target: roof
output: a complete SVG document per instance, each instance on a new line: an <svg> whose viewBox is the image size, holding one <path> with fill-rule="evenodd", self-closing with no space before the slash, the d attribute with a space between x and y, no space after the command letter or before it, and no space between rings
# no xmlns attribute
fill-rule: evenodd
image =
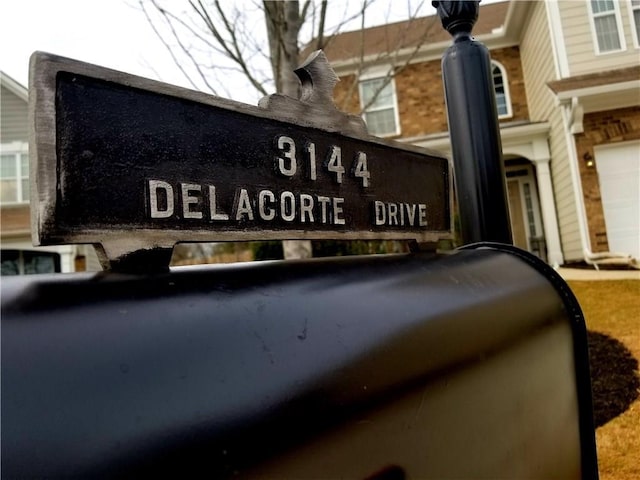
<svg viewBox="0 0 640 480"><path fill-rule="evenodd" d="M610 70L570 77L548 83L549 88L555 93L558 94L562 92L578 90L593 87L637 80L640 78L640 65L631 67L614 70Z"/></svg>
<svg viewBox="0 0 640 480"><path fill-rule="evenodd" d="M6 88L15 95L20 98L26 102L28 101L28 92L27 88L22 85L5 73L0 70L0 85Z"/></svg>
<svg viewBox="0 0 640 480"><path fill-rule="evenodd" d="M341 33L331 38L324 48L327 58L332 62L343 61L362 56L367 57L379 54L384 54L406 48L417 47L421 45L451 41L451 36L442 26L438 15L432 15L355 31ZM472 32L475 36L491 33L504 25L509 7L509 0L480 6L479 18ZM305 54L313 48L313 42L305 50Z"/></svg>

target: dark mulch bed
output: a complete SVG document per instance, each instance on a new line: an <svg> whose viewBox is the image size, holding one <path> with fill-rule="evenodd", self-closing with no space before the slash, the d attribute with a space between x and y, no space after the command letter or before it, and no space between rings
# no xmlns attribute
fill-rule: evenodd
<svg viewBox="0 0 640 480"><path fill-rule="evenodd" d="M640 391L640 376L638 370L638 361L622 343L614 338L598 332L588 331L588 337L595 427L599 427L627 410L633 401L638 398Z"/></svg>

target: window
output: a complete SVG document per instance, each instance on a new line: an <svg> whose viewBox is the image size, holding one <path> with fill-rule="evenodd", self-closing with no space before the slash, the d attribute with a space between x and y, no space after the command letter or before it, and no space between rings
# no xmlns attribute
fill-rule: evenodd
<svg viewBox="0 0 640 480"><path fill-rule="evenodd" d="M507 118L512 116L511 104L509 94L508 81L503 66L496 62L492 62L492 73L498 118Z"/></svg>
<svg viewBox="0 0 640 480"><path fill-rule="evenodd" d="M399 124L397 112L397 106L394 81L385 76L383 77L365 79L360 82L360 92L361 106L364 111L364 118L370 134L380 136L387 136L399 134Z"/></svg>
<svg viewBox="0 0 640 480"><path fill-rule="evenodd" d="M640 0L629 0L629 10L631 18L631 23L634 28L633 34L634 42L636 48L640 48Z"/></svg>
<svg viewBox="0 0 640 480"><path fill-rule="evenodd" d="M60 254L53 252L34 251L22 250L2 250L0 253L0 275L4 276L11 275L19 275L45 273L61 272L61 263Z"/></svg>
<svg viewBox="0 0 640 480"><path fill-rule="evenodd" d="M11 144L6 144L2 146L0 157L0 203L4 204L11 203L21 203L29 201L29 157L27 151L27 145L20 142L15 142Z"/></svg>
<svg viewBox="0 0 640 480"><path fill-rule="evenodd" d="M626 47L622 33L620 17L617 2L613 0L590 0L591 16L591 23L595 36L594 42L596 47L596 53L604 53L624 50Z"/></svg>
<svg viewBox="0 0 640 480"><path fill-rule="evenodd" d="M524 197L525 201L525 208L527 217L527 221L529 232L529 237L535 237L537 232L535 218L532 196L531 191L531 186L529 182L523 182L522 184Z"/></svg>

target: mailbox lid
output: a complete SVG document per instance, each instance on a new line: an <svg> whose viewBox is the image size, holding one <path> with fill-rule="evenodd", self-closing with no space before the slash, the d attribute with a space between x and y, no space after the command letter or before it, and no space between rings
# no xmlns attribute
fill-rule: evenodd
<svg viewBox="0 0 640 480"><path fill-rule="evenodd" d="M181 268L159 275L88 274L3 280L2 291L2 465L6 473L53 476L179 471L200 468L219 476L243 471L284 456L388 404L395 404L415 389L492 356L545 329L564 328L574 343L570 346L574 372L575 439L583 473L591 471L595 463L586 344L581 342L584 326L577 304L559 279L526 254L503 246L485 245L447 255L422 254L280 262L220 267ZM366 467L375 466L376 457L362 462Z"/></svg>

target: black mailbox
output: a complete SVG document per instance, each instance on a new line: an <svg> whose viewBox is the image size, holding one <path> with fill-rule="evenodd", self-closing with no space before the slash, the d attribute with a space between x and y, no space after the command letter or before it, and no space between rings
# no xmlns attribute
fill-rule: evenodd
<svg viewBox="0 0 640 480"><path fill-rule="evenodd" d="M3 279L2 304L2 475L7 478L190 476L267 478L597 478L585 326L576 300L559 276L536 257L511 247L486 243L443 256L430 253L212 267L188 267L157 275L94 274Z"/></svg>

